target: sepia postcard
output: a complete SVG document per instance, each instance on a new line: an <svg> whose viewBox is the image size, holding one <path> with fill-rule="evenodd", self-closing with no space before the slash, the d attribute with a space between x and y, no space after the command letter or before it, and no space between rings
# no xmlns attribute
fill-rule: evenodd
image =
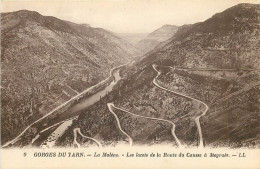
<svg viewBox="0 0 260 169"><path fill-rule="evenodd" d="M122 169L169 169L173 168L180 169L194 168L199 169L260 169L260 0L255 0L1 0L1 136L0 169L7 169Z"/></svg>

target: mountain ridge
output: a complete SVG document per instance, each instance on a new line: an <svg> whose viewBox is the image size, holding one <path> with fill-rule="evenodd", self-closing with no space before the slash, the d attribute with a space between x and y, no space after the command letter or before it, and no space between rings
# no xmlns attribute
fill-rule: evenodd
<svg viewBox="0 0 260 169"><path fill-rule="evenodd" d="M148 52L154 48L160 43L167 40L173 36L176 32L178 30L178 26L172 25L166 24L168 25L164 25L161 27L148 34L145 38L139 41L136 45L139 49L143 51L143 55L144 54Z"/></svg>
<svg viewBox="0 0 260 169"><path fill-rule="evenodd" d="M1 134L3 143L15 135L22 129L36 119L42 116L52 109L63 103L74 95L75 91L80 92L106 78L113 67L126 63L134 57L137 51L134 47L118 37L113 33L100 28L94 28L84 25L62 20L51 16L44 16L34 11L23 10L14 12L1 13L1 82L1 105L2 118L1 121L2 130Z"/></svg>
<svg viewBox="0 0 260 169"><path fill-rule="evenodd" d="M146 60L166 60L165 63L188 67L203 67L236 68L240 67L249 68L259 68L258 52L246 52L251 50L254 51L259 48L257 44L259 35L260 9L259 11L260 5L243 4L241 5L237 5L226 10L219 14L214 15L205 21L186 26L180 28L173 37L150 55L150 57L146 57ZM240 19L240 21L236 21L235 18ZM185 47L189 45L189 49ZM181 49L185 49L185 51L181 51ZM229 22L231 17L232 22ZM228 19L221 19L224 17Z"/></svg>

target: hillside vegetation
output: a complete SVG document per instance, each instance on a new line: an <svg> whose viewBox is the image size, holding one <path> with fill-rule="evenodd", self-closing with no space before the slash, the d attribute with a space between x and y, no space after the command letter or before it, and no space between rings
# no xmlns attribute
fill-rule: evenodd
<svg viewBox="0 0 260 169"><path fill-rule="evenodd" d="M85 24L77 24L59 19L49 16L43 16L36 12L23 10L20 11L1 14L1 111L2 144L16 135L23 129L38 118L47 113L73 96L87 88L97 83L108 76L111 68L118 65L129 62L134 55L139 52L137 49L122 39L114 35L113 33L100 28L93 28Z"/></svg>

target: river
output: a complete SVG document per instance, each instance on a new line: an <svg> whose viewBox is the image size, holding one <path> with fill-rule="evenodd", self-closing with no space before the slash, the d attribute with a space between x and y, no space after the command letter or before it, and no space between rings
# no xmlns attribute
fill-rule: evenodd
<svg viewBox="0 0 260 169"><path fill-rule="evenodd" d="M91 105L95 104L96 102L100 100L100 98L105 96L105 95L111 91L116 84L121 78L119 73L120 71L120 69L116 69L113 73L114 80L107 86L103 89L104 90L99 91L93 95L84 99L75 105L73 106L65 112L62 116L68 114L76 114L82 110L83 110Z"/></svg>
<svg viewBox="0 0 260 169"><path fill-rule="evenodd" d="M107 93L111 92L113 88L121 78L120 75L120 69L115 69L112 74L114 80L108 85L103 89L90 96L85 98L78 103L69 108L69 109L59 116L59 118L54 122L59 123L60 123L60 121L68 119L79 115L81 111L94 104L99 101L101 97L104 97ZM72 119L68 121L70 122L66 121L60 124L56 130L42 143L41 147L44 148L52 148L54 147L57 140L65 131L72 123ZM37 139L41 139L41 135L37 137Z"/></svg>

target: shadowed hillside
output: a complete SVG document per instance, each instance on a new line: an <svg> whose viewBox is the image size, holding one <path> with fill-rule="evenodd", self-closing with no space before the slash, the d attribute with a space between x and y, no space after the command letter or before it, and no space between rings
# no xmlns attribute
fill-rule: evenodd
<svg viewBox="0 0 260 169"><path fill-rule="evenodd" d="M77 24L59 19L49 16L43 16L36 12L23 10L20 11L1 14L1 109L2 143L17 135L23 128L50 111L73 96L87 88L97 83L108 76L111 68L118 65L128 62L131 58L135 56L138 50L127 42L114 35L113 33L100 28L93 28L86 24Z"/></svg>

